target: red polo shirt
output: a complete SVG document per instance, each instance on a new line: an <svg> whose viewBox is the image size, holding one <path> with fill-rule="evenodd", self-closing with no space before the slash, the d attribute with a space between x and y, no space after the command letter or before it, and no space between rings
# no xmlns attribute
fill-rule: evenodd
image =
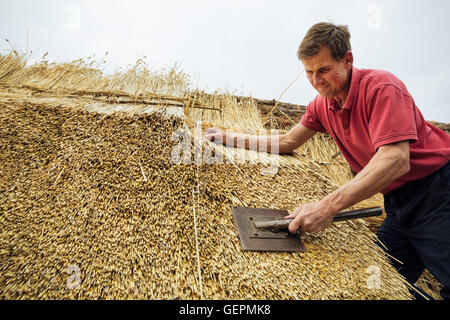
<svg viewBox="0 0 450 320"><path fill-rule="evenodd" d="M334 99L326 98L319 95L309 104L306 111L301 120L302 125L312 130L320 132L328 132L333 138L342 154L355 172L361 171L373 157L380 146L406 140L410 140L410 171L390 184L380 192L386 194L410 181L425 177L436 171L450 161L450 135L425 121L415 102L403 83L391 73L379 70L359 69L352 67L351 84L348 96L344 106L341 109Z"/></svg>

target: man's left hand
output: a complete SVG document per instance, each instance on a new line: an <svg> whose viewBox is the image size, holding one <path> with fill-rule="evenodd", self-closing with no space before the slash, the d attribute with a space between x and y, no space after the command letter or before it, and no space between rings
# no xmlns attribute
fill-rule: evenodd
<svg viewBox="0 0 450 320"><path fill-rule="evenodd" d="M307 232L318 232L322 231L328 227L332 222L333 218L335 214L329 210L329 207L325 205L323 201L319 201L301 205L293 211L293 213L283 218L286 219L295 219L289 225L289 230L292 234L296 234L299 227L301 234L305 234Z"/></svg>

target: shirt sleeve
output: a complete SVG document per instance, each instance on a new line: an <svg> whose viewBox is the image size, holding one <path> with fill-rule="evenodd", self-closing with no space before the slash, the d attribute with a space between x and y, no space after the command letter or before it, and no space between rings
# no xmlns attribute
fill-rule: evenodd
<svg viewBox="0 0 450 320"><path fill-rule="evenodd" d="M323 133L328 131L324 128L324 127L320 121L318 114L316 99L315 99L307 106L305 114L302 117L300 121L301 125L302 125L311 130L318 132L322 132Z"/></svg>
<svg viewBox="0 0 450 320"><path fill-rule="evenodd" d="M414 110L415 105L411 97L395 86L391 85L384 85L375 89L368 105L368 115L369 123L368 123L370 138L375 150L384 145L398 142L408 140L412 143L417 141L417 131Z"/></svg>

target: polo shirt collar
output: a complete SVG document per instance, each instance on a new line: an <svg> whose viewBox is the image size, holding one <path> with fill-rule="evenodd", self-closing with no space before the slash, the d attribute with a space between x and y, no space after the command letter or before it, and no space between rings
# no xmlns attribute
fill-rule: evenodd
<svg viewBox="0 0 450 320"><path fill-rule="evenodd" d="M360 70L354 67L352 67L351 74L351 82L349 91L345 104L342 108L343 109L351 110L353 105L354 99L358 90L359 86L360 78ZM329 109L333 111L337 111L341 109L340 108L338 104L334 98L327 98L329 106Z"/></svg>

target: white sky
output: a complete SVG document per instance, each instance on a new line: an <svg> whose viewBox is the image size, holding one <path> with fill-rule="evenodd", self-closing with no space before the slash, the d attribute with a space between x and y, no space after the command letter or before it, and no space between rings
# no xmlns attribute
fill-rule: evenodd
<svg viewBox="0 0 450 320"><path fill-rule="evenodd" d="M249 0L183 0L126 0L40 0L0 1L0 49L10 49L5 37L19 50L26 52L28 30L28 46L37 60L48 50L47 61L65 62L90 56L103 57L108 50L108 65L106 71L112 71L128 65L145 56L152 69L168 68L176 62L181 63L181 69L190 75L192 82L209 92L219 89L263 99L278 99L285 88L304 69L296 56L298 45L309 27L318 22L325 21L348 25L352 36L352 46L356 67L388 70L401 79L406 85L426 119L450 123L450 106L447 101L450 69L450 0L419 1L415 0L343 0L339 1ZM280 100L305 105L315 97L316 93L303 74L288 90Z"/></svg>

